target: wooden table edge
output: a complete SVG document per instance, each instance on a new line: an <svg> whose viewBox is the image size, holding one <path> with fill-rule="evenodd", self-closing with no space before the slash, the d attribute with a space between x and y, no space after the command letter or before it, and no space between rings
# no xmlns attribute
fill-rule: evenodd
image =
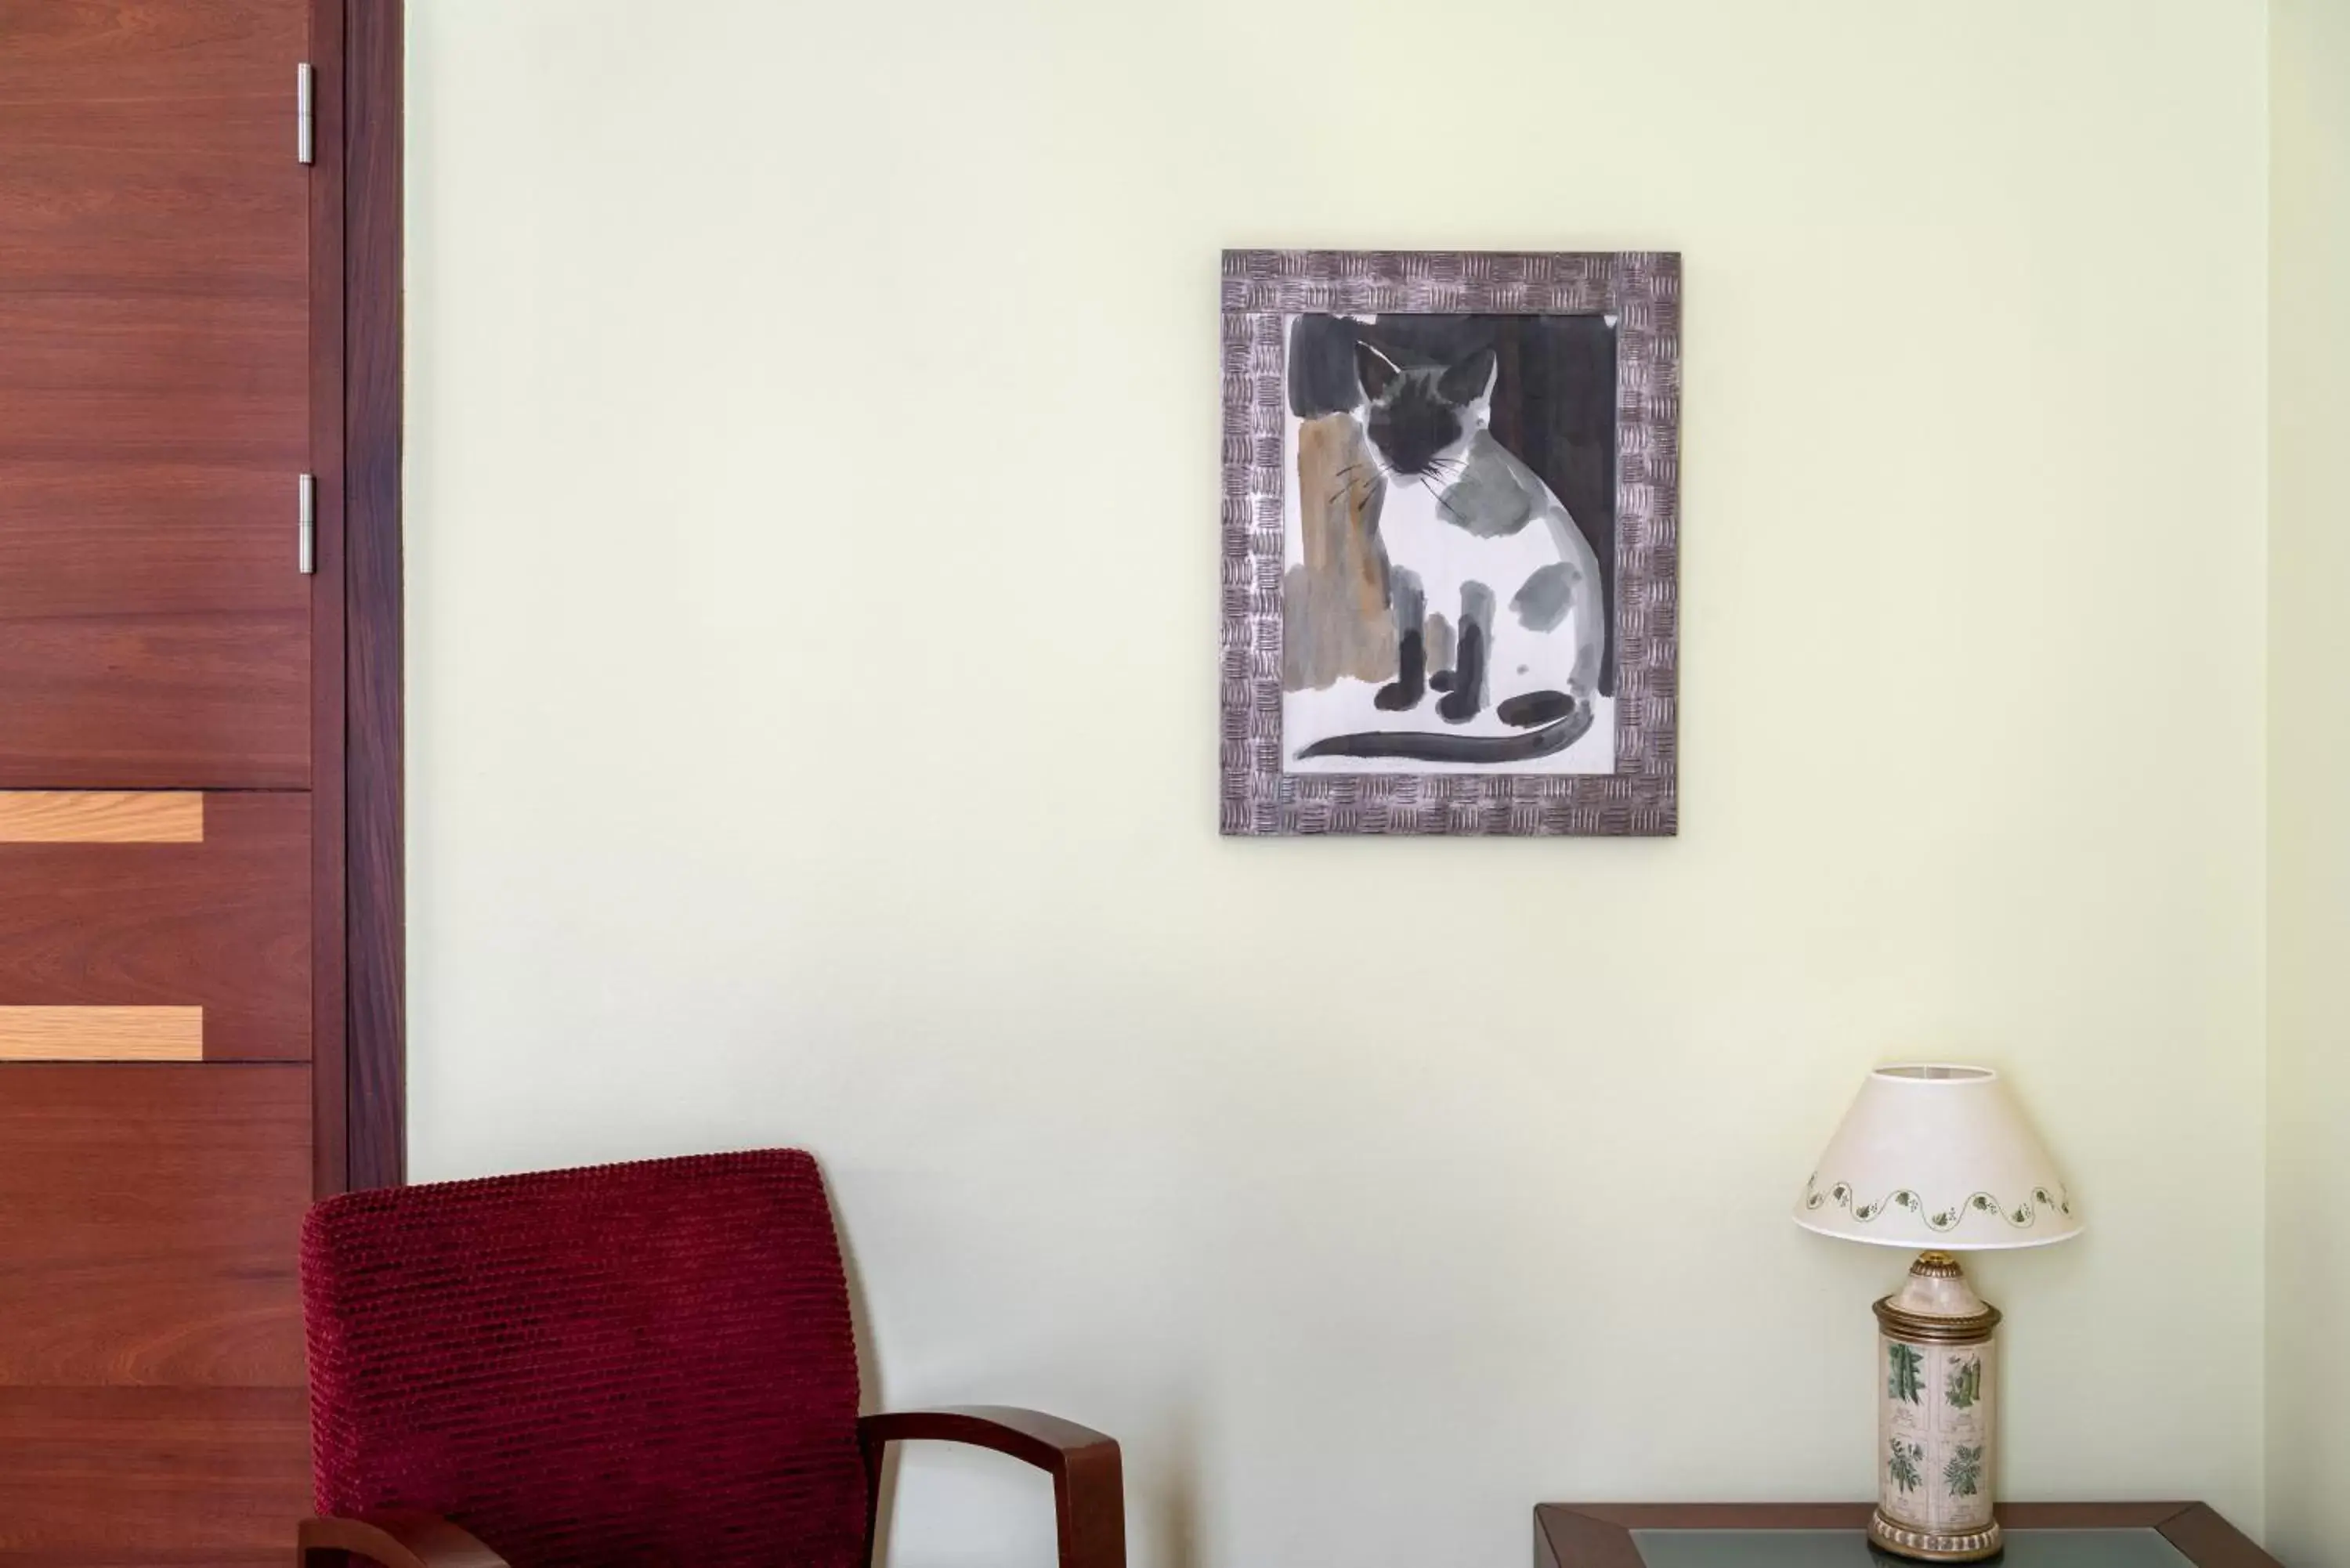
<svg viewBox="0 0 2350 1568"><path fill-rule="evenodd" d="M1544 1503L1534 1507L1536 1568L1643 1568L1630 1532L1653 1529L1736 1530L1865 1529L1872 1507L1866 1503ZM1997 1509L2002 1521L2013 1529L2154 1529L2199 1568L2276 1568L2280 1565L2207 1504L2178 1501L2010 1503Z"/></svg>

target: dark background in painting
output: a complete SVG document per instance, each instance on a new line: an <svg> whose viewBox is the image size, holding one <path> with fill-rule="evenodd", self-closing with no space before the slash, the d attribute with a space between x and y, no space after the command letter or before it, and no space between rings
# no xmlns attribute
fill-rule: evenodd
<svg viewBox="0 0 2350 1568"><path fill-rule="evenodd" d="M1598 560L1609 626L1600 688L1614 694L1616 660L1615 543L1617 363L1616 329L1598 315L1479 315L1388 314L1365 322L1328 316L1300 317L1290 344L1289 396L1293 411L1303 420L1355 409L1363 401L1353 358L1357 340L1369 342L1400 364L1449 365L1481 348L1493 347L1500 365L1490 424L1494 436L1544 480L1579 525Z"/></svg>

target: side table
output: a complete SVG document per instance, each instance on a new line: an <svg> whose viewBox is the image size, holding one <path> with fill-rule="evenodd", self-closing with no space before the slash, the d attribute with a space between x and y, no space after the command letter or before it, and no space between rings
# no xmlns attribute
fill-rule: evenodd
<svg viewBox="0 0 2350 1568"><path fill-rule="evenodd" d="M1535 1568L1882 1568L1903 1562L1873 1549L1866 1537L1869 1503L1841 1504L1543 1504L1535 1509ZM2278 1563L2207 1506L2198 1503L2014 1503L1997 1509L2006 1532L2005 1568L2281 1568Z"/></svg>

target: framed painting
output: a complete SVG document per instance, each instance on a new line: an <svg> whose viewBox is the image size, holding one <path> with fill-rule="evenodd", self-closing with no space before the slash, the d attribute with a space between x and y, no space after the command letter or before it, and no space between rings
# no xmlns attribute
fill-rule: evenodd
<svg viewBox="0 0 2350 1568"><path fill-rule="evenodd" d="M1653 836L1676 832L1677 602L1680 265L1672 253L1556 254L1229 251L1222 261L1222 830L1230 835L1395 834Z"/></svg>

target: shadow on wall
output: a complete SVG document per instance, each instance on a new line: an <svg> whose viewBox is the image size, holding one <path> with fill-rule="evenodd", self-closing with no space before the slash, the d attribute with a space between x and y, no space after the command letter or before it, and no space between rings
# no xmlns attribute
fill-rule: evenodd
<svg viewBox="0 0 2350 1568"><path fill-rule="evenodd" d="M1179 1404L1153 1447L1157 1459L1147 1484L1138 1473L1134 1450L1118 1432L1125 1479L1130 1558L1140 1555L1132 1550L1138 1537L1150 1539L1155 1548L1148 1559L1162 1568L1200 1568L1198 1542L1197 1446L1192 1407L1187 1401ZM880 1358L851 1237L829 1188L826 1194L841 1257L859 1375L860 1415L875 1412L874 1393L882 1386ZM893 1444L879 1482L871 1563L888 1563L899 1460Z"/></svg>
<svg viewBox="0 0 2350 1568"><path fill-rule="evenodd" d="M1199 1568L1197 1474L1198 1446L1192 1406L1187 1400L1180 1402L1155 1447L1159 1461L1152 1469L1152 1485L1141 1490L1151 1505L1141 1527L1156 1536L1156 1563L1166 1568ZM1138 1490L1134 1476L1128 1475L1130 1521Z"/></svg>
<svg viewBox="0 0 2350 1568"><path fill-rule="evenodd" d="M875 1392L881 1385L880 1360L853 1242L828 1182L826 1192L846 1286L858 1377L859 1415L875 1413ZM885 1456L884 1469L877 1486L876 1513L869 1562L876 1564L888 1563L896 1469L894 1456Z"/></svg>

